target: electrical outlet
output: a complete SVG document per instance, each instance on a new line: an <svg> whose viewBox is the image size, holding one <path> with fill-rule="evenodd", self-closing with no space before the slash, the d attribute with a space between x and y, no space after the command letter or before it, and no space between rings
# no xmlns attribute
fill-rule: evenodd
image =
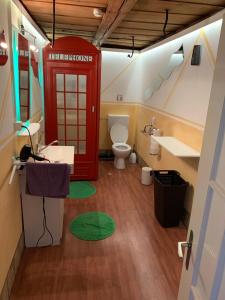
<svg viewBox="0 0 225 300"><path fill-rule="evenodd" d="M18 121L14 123L14 130L17 131L21 130L22 122L20 121Z"/></svg>

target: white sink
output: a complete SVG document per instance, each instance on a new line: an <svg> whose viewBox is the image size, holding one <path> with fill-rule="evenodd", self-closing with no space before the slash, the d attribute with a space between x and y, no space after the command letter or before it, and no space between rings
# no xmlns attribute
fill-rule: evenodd
<svg viewBox="0 0 225 300"><path fill-rule="evenodd" d="M49 146L41 151L40 151L39 155L44 157L49 160L53 163L65 163L71 166L71 173L73 173L74 161L74 146Z"/></svg>

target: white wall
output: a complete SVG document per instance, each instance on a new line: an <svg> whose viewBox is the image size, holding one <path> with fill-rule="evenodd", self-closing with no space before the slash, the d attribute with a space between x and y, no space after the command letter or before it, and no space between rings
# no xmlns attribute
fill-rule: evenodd
<svg viewBox="0 0 225 300"><path fill-rule="evenodd" d="M212 82L219 38L221 25L221 21L219 21L195 31L159 47L142 54L142 74L143 78L142 83L142 102L147 105L198 124L204 126L206 117ZM184 47L184 62L176 68L169 79L164 82L158 91L153 94L150 98L146 97L146 91L154 78L158 74L166 60L173 53L179 48L182 43ZM191 66L191 59L193 47L195 44L201 45L201 62L199 66Z"/></svg>
<svg viewBox="0 0 225 300"><path fill-rule="evenodd" d="M102 56L102 75L101 98L101 102L116 102L117 93L123 95L123 102L132 102L141 103L163 112L176 116L194 123L200 126L204 126L206 117L212 82L222 21L217 21L201 28L153 49L135 55L133 59L127 58L127 53L122 52L109 52L103 51ZM172 55L183 44L184 50L184 59L183 63L177 66L169 78L162 83L159 90L152 94L152 87L154 82L169 64ZM191 66L191 59L193 46L197 44L202 45L201 62L199 66Z"/></svg>
<svg viewBox="0 0 225 300"><path fill-rule="evenodd" d="M140 101L141 85L141 76L140 78L141 70L141 63L139 54L134 54L132 58L128 58L128 53L124 52L120 52L102 51L102 67L101 90L101 100L108 102L117 102L117 95L122 95L124 100L128 102L136 102Z"/></svg>

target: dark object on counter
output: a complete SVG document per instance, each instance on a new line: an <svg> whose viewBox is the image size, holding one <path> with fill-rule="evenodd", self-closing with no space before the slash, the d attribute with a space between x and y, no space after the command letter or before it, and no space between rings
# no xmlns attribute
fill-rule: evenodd
<svg viewBox="0 0 225 300"><path fill-rule="evenodd" d="M154 207L155 215L160 224L164 227L169 227L178 226L183 212L183 208L184 200L188 184L188 182L184 181L180 176L178 172L174 170L159 170L154 172Z"/></svg>
<svg viewBox="0 0 225 300"><path fill-rule="evenodd" d="M29 158L30 157L31 157L35 160L40 161L49 160L42 157L38 156L32 153L32 147L29 145L27 144L23 146L20 152L20 159L22 162L26 162Z"/></svg>
<svg viewBox="0 0 225 300"><path fill-rule="evenodd" d="M99 153L99 159L102 161L110 161L114 160L114 155L112 151L110 150L101 150Z"/></svg>

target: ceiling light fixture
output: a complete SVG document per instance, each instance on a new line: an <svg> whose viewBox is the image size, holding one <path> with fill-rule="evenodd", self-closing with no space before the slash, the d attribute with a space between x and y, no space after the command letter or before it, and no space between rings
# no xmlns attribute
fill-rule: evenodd
<svg viewBox="0 0 225 300"><path fill-rule="evenodd" d="M7 49L8 46L7 45L5 37L4 31L4 29L0 35L0 44L1 48L6 49Z"/></svg>
<svg viewBox="0 0 225 300"><path fill-rule="evenodd" d="M21 24L20 27L20 33L23 35L25 35L25 29L23 24Z"/></svg>
<svg viewBox="0 0 225 300"><path fill-rule="evenodd" d="M103 9L95 8L93 10L93 15L98 18L102 17L104 13L102 10Z"/></svg>
<svg viewBox="0 0 225 300"><path fill-rule="evenodd" d="M34 35L30 34L33 38L34 40L34 42L30 44L29 49L30 47L30 50L37 53L39 51L36 45L35 44L36 37Z"/></svg>
<svg viewBox="0 0 225 300"><path fill-rule="evenodd" d="M39 51L35 44L35 40L34 39L34 44L30 44L30 47L29 45L30 50L37 53Z"/></svg>
<svg viewBox="0 0 225 300"><path fill-rule="evenodd" d="M36 52L36 53L39 52L39 51L36 45L35 44L36 36L35 36L31 33L25 29L23 24L21 24L20 27L20 33L24 36L25 36L25 32L26 33L32 37L33 38L33 42L31 42L29 47L31 51Z"/></svg>

